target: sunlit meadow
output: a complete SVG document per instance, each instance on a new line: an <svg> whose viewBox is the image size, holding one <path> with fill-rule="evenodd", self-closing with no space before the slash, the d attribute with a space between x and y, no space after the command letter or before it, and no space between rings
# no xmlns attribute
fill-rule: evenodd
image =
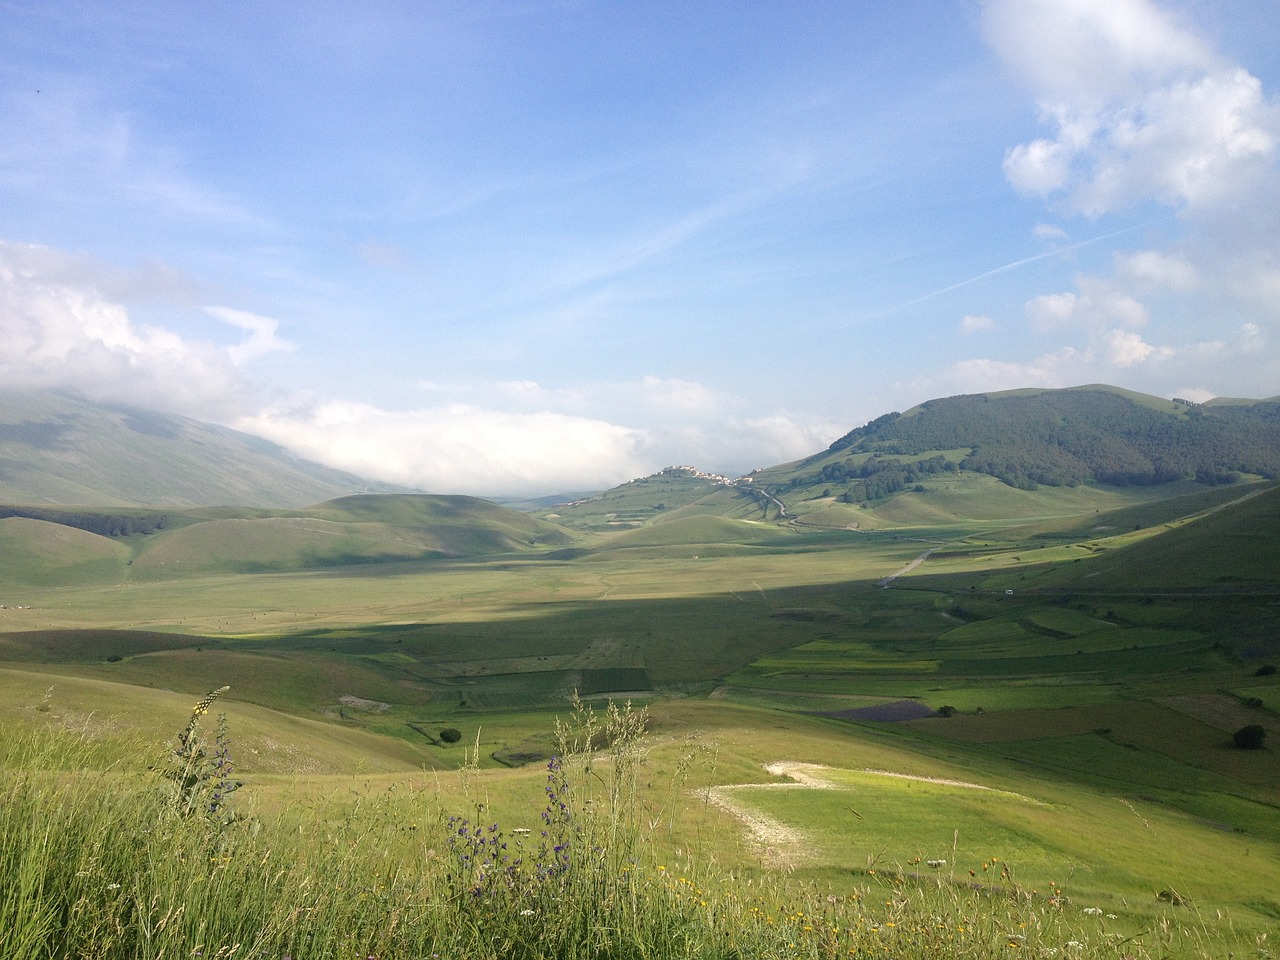
<svg viewBox="0 0 1280 960"><path fill-rule="evenodd" d="M834 891L762 871L734 872L685 847L673 846L642 803L637 773L647 748L645 712L612 704L598 712L580 704L569 722L557 725L558 754L546 763L541 787L518 826L498 821L464 768L461 791L447 793L419 784L380 791L343 804L287 805L267 816L253 813L252 792L235 775L233 734L222 717L206 734L205 721L220 691L197 702L187 725L166 747L138 745L139 762L91 774L86 738L54 727L36 728L4 746L0 808L0 954L9 960L81 958L267 958L271 960L431 958L940 957L1146 957L1220 955L1243 948L1265 957L1265 939L1246 943L1200 922L1120 929L1102 910L1074 907L1059 888L1034 893L1018 886L1009 865L992 858L977 873L936 863L873 871ZM675 769L673 790L684 791L692 755Z"/></svg>

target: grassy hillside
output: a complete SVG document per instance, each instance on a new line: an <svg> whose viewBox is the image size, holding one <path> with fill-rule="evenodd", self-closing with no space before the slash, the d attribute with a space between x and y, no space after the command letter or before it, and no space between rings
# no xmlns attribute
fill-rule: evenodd
<svg viewBox="0 0 1280 960"><path fill-rule="evenodd" d="M0 520L0 597L16 585L74 585L87 582L114 582L123 578L130 551L125 545L102 536L47 521L10 517Z"/></svg>
<svg viewBox="0 0 1280 960"><path fill-rule="evenodd" d="M68 393L0 391L0 504L148 506L251 504L262 506L299 506L350 493L391 488L295 458L276 445L228 429L177 416L128 407L92 403Z"/></svg>
<svg viewBox="0 0 1280 960"><path fill-rule="evenodd" d="M539 512L543 518L574 529L602 533L608 533L631 529L662 520L670 513L684 511L747 519L764 519L768 512L749 489L729 486L721 479L710 478L683 468L669 468L659 473L634 480L590 497L556 505Z"/></svg>
<svg viewBox="0 0 1280 960"><path fill-rule="evenodd" d="M304 510L229 508L172 509L164 512L102 509L5 508L48 519L14 516L0 519L0 584L114 583L216 574L319 569L343 566L525 553L568 545L574 538L561 527L476 498L417 495L363 495L329 501ZM95 530L120 531L114 536L98 535Z"/></svg>

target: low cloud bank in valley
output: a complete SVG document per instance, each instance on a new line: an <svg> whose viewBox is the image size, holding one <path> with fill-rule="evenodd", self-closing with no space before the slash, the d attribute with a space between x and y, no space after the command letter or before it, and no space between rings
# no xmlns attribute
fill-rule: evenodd
<svg viewBox="0 0 1280 960"><path fill-rule="evenodd" d="M251 367L271 355L294 350L274 319L239 309L185 302L171 274L122 271L45 247L0 242L0 381L9 387L70 389L93 400L137 405L226 424L281 444L299 456L375 479L440 493L513 494L547 493L607 487L679 462L735 473L812 453L848 428L842 424L813 424L781 413L752 414L746 401L690 381L649 377L634 381L548 389L533 381L422 386L431 403L397 411L345 399L309 397L262 407ZM134 322L128 306L112 294L142 299L152 296L182 301L172 310L212 329L203 337L184 335L165 325Z"/></svg>

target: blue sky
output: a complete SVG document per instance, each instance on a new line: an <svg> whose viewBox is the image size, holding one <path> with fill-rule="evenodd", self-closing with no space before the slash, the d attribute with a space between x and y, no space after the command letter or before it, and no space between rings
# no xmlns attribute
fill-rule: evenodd
<svg viewBox="0 0 1280 960"><path fill-rule="evenodd" d="M144 404L256 432L316 461L436 492L498 495L601 488L678 462L734 474L811 454L854 426L933 397L997 389L1105 382L1168 397L1275 396L1280 389L1280 7L1271 0L915 0L902 3L656 2L108 3L0 1L0 383L77 388L98 399Z"/></svg>

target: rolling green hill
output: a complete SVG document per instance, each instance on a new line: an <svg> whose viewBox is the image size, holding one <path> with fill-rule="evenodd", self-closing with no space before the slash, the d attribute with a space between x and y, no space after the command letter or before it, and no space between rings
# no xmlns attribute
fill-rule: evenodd
<svg viewBox="0 0 1280 960"><path fill-rule="evenodd" d="M231 508L175 509L161 512L103 508L67 510L41 508L24 511L38 516L10 516L0 519L0 584L35 585L107 583L233 573L265 573L448 558L472 558L531 552L570 545L574 538L561 527L477 498L389 494L339 498L302 510Z"/></svg>
<svg viewBox="0 0 1280 960"><path fill-rule="evenodd" d="M236 504L263 506L300 506L346 494L394 489L293 457L282 448L258 438L191 419L134 408L95 403L61 391L22 392L0 389L0 504L123 506L176 506Z"/></svg>

